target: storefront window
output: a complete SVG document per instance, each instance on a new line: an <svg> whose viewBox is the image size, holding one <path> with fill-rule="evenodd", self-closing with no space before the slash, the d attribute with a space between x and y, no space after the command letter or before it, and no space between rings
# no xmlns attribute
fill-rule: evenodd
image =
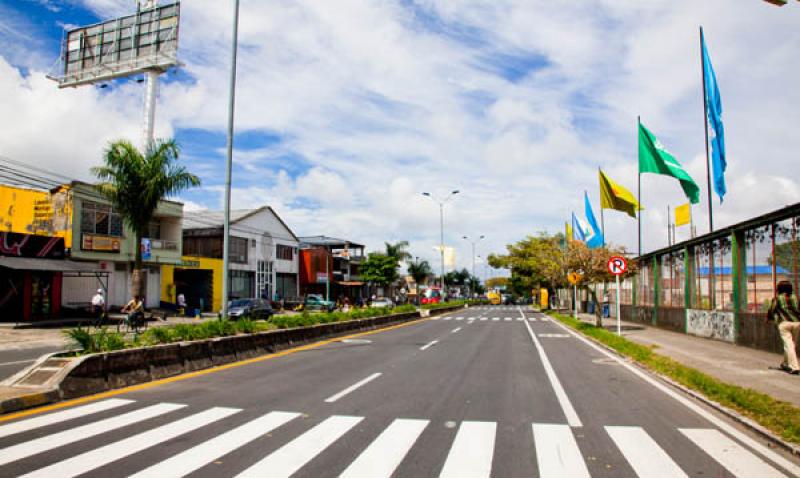
<svg viewBox="0 0 800 478"><path fill-rule="evenodd" d="M85 233L121 237L123 229L121 215L110 206L92 202L83 201L81 211L81 232Z"/></svg>

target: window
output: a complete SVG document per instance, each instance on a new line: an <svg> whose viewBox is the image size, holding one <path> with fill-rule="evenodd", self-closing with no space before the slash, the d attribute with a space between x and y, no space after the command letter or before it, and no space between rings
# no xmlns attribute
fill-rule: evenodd
<svg viewBox="0 0 800 478"><path fill-rule="evenodd" d="M184 255L205 257L221 259L223 250L222 237L216 236L211 237L183 237L183 251Z"/></svg>
<svg viewBox="0 0 800 478"><path fill-rule="evenodd" d="M294 256L294 248L290 246L282 245L278 244L276 247L276 255L278 259L285 260L293 260Z"/></svg>
<svg viewBox="0 0 800 478"><path fill-rule="evenodd" d="M248 263L248 239L230 236L230 241L229 258L232 263Z"/></svg>
<svg viewBox="0 0 800 478"><path fill-rule="evenodd" d="M123 232L123 225L121 215L113 210L112 206L86 201L82 202L81 217L81 232L85 233L121 237Z"/></svg>
<svg viewBox="0 0 800 478"><path fill-rule="evenodd" d="M148 224L147 234L145 237L152 239L161 239L161 223L158 221L153 221Z"/></svg>

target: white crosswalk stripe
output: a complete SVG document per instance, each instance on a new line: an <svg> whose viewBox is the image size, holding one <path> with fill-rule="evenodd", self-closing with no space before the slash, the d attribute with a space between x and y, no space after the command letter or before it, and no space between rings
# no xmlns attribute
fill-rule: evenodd
<svg viewBox="0 0 800 478"><path fill-rule="evenodd" d="M243 446L300 416L300 413L273 411L240 426L157 464L134 475L130 478L176 478L183 477L209 463Z"/></svg>
<svg viewBox="0 0 800 478"><path fill-rule="evenodd" d="M495 321L500 321L500 318L498 317L494 317L490 320Z"/></svg>
<svg viewBox="0 0 800 478"><path fill-rule="evenodd" d="M640 478L678 478L687 476L683 471L667 454L641 427L625 426L607 426L605 429L625 458Z"/></svg>
<svg viewBox="0 0 800 478"><path fill-rule="evenodd" d="M712 429L679 429L682 433L736 477L755 477L764 478L783 477L786 476L776 470L752 453L719 431Z"/></svg>
<svg viewBox="0 0 800 478"><path fill-rule="evenodd" d="M56 476L60 478L77 476L161 443L232 415L239 412L239 409L216 407L167 424L73 457L24 475L27 478L45 478Z"/></svg>
<svg viewBox="0 0 800 478"><path fill-rule="evenodd" d="M447 320L452 320L452 317L446 317L442 320L449 321Z"/></svg>
<svg viewBox="0 0 800 478"><path fill-rule="evenodd" d="M62 411L48 414L37 417L19 421L6 425L0 427L0 438L3 437L67 421L72 419L105 411L125 405L133 403L133 400L119 399L115 398L72 408Z"/></svg>
<svg viewBox="0 0 800 478"><path fill-rule="evenodd" d="M532 317L530 317L529 316L528 321L533 322L537 321L536 320L536 318Z"/></svg>
<svg viewBox="0 0 800 478"><path fill-rule="evenodd" d="M72 477L99 470L103 467L164 443L180 447L182 437L218 422L219 433L201 443L172 452L161 461L154 463L141 462L136 478L176 478L189 475L239 449L268 436L273 431L300 417L301 413L273 411L227 429L224 420L238 413L239 409L216 407L173 419L165 418L153 429L145 421L187 407L180 404L163 403L145 406L110 418L104 418L0 449L0 465L28 458L71 444L77 449L60 462L38 463L28 459L29 466L45 466L38 469L18 470L14 473L29 477ZM241 464L245 469L239 476L292 476L338 441L360 443L357 457L345 467L342 477L388 477L403 470L401 464L415 459L416 450L433 445L424 441L429 419L397 418L370 440L362 433L352 431L365 417L333 415L310 428L301 423L294 423L300 428L296 435L268 445L277 449L260 460ZM430 470L441 469L441 477L486 477L499 472L492 469L498 428L494 421L462 421L451 442L436 441L436 445L449 448L444 461L427 464ZM533 447L525 458L531 473L543 477L589 477L589 458L584 456L579 446L575 429L565 424L532 423ZM681 466L693 469L697 463L682 463L659 445L644 428L635 426L605 426L603 439L613 443L627 462L620 471L624 474L626 465L639 477L687 477ZM671 447L694 446L708 455L708 461L737 477L778 477L785 476L773 464L716 429L679 429L684 444L666 442ZM112 399L15 422L0 428L6 436L47 426L69 427L68 420L135 403L131 400ZM110 444L101 434L121 429Z"/></svg>
<svg viewBox="0 0 800 478"><path fill-rule="evenodd" d="M511 317L505 317L505 321L511 321L514 319Z"/></svg>
<svg viewBox="0 0 800 478"><path fill-rule="evenodd" d="M382 432L371 444L342 474L339 478L382 477L390 477L416 441L429 422L428 420L408 419L397 419Z"/></svg>
<svg viewBox="0 0 800 478"><path fill-rule="evenodd" d="M141 409L95 422L57 433L47 435L40 438L10 446L0 451L0 465L6 464L62 446L117 429L185 407L183 404L161 403Z"/></svg>
<svg viewBox="0 0 800 478"><path fill-rule="evenodd" d="M555 478L568 477L575 478L590 477L589 473L569 425L555 424L536 424L532 425L540 478Z"/></svg>
<svg viewBox="0 0 800 478"><path fill-rule="evenodd" d="M460 321L464 320L464 317L456 317L455 319L456 321Z"/></svg>
<svg viewBox="0 0 800 478"><path fill-rule="evenodd" d="M290 476L361 421L364 417L342 416L332 416L299 437L288 443L241 473L237 477L241 478L245 477L250 478L269 476L273 478L286 477Z"/></svg>
<svg viewBox="0 0 800 478"><path fill-rule="evenodd" d="M464 421L460 426L439 478L490 477L494 447L496 423L490 422Z"/></svg>

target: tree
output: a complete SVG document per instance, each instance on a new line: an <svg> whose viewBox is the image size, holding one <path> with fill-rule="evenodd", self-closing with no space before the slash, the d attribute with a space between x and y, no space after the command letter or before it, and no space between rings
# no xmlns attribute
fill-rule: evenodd
<svg viewBox="0 0 800 478"><path fill-rule="evenodd" d="M486 287L490 289L494 289L500 287L507 287L509 283L509 278L505 277L491 277L493 278L488 278L485 282Z"/></svg>
<svg viewBox="0 0 800 478"><path fill-rule="evenodd" d="M541 233L536 236L530 236L514 244L506 246L508 254L502 255L491 254L488 258L489 265L495 268L504 268L512 270L509 285L515 293L523 295L529 293L532 289L543 287L553 291L558 288L566 286L566 274L563 267L563 258L564 252L562 247L563 235L559 233L553 236Z"/></svg>
<svg viewBox="0 0 800 478"><path fill-rule="evenodd" d="M411 258L411 254L406 250L409 245L409 241L399 241L393 244L386 242L385 245L386 250L384 255L395 258L398 264Z"/></svg>
<svg viewBox="0 0 800 478"><path fill-rule="evenodd" d="M398 277L397 267L398 267L396 258L382 253L370 253L367 258L362 264L360 268L360 272L362 279L375 285L386 286L394 282Z"/></svg>
<svg viewBox="0 0 800 478"><path fill-rule="evenodd" d="M136 249L131 288L132 296L142 295L142 259L141 242L159 202L165 197L174 195L191 187L200 186L200 181L198 177L190 173L182 166L176 164L179 154L179 148L175 140L157 140L143 154L129 142L124 140L118 140L111 143L105 152L104 166L91 168L92 173L101 181L96 187L112 204L120 213L126 223L134 233Z"/></svg>
<svg viewBox="0 0 800 478"><path fill-rule="evenodd" d="M426 282L429 277L433 275L432 269L428 261L424 260L418 263L410 263L408 266L408 272L414 280L418 286Z"/></svg>

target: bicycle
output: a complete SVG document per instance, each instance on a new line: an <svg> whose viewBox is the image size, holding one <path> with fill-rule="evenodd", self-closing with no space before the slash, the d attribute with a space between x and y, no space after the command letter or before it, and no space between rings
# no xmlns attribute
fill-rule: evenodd
<svg viewBox="0 0 800 478"><path fill-rule="evenodd" d="M146 330L148 325L148 321L144 313L138 313L140 314L126 315L124 319L117 323L117 332L125 334L133 332L134 334L138 334L144 330Z"/></svg>

